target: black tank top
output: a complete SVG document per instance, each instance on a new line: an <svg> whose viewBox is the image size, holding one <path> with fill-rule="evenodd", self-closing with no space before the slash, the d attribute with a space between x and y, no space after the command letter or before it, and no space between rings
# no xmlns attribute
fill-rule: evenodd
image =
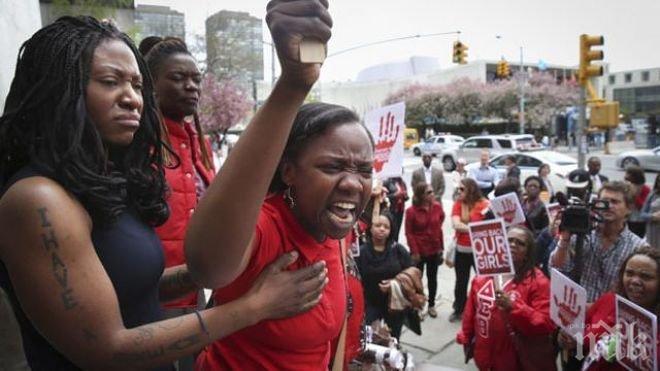
<svg viewBox="0 0 660 371"><path fill-rule="evenodd" d="M113 225L101 227L94 227L91 236L94 248L114 287L118 300L123 321L126 328L131 328L161 320L161 310L158 298L158 283L164 269L164 258L160 241L151 227L140 220L135 213L128 211L119 216ZM80 370L50 345L39 333L26 316L18 302L4 263L0 259L0 285L8 295L21 330L23 345L27 361L33 371L50 370ZM0 198L15 183L22 179L34 176L46 176L34 166L28 166L16 173L9 182L2 187ZM157 370L173 370L172 366L158 368Z"/></svg>

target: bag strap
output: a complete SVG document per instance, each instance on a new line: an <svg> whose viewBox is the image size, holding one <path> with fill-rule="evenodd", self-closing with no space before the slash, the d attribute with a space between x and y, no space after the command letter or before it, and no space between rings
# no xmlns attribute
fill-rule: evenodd
<svg viewBox="0 0 660 371"><path fill-rule="evenodd" d="M345 356L347 324L348 319L348 315L346 312L344 319L341 332L339 338L337 348L335 352L332 365L332 371L343 371L344 360ZM346 255L346 244L344 239L339 239L341 258L345 277L345 281L347 279L346 274L348 274L347 270ZM346 290L348 290L348 285L346 285Z"/></svg>

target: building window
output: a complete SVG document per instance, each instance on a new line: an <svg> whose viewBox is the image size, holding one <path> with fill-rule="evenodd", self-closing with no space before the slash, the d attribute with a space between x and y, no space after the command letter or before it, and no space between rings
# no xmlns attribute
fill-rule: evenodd
<svg viewBox="0 0 660 371"><path fill-rule="evenodd" d="M625 83L631 83L632 81L632 75L631 73L627 73L624 75L624 79Z"/></svg>
<svg viewBox="0 0 660 371"><path fill-rule="evenodd" d="M609 84L612 85L616 84L616 75L610 75L609 78Z"/></svg>
<svg viewBox="0 0 660 371"><path fill-rule="evenodd" d="M647 82L650 80L650 75L649 71L643 71L641 75L642 81Z"/></svg>

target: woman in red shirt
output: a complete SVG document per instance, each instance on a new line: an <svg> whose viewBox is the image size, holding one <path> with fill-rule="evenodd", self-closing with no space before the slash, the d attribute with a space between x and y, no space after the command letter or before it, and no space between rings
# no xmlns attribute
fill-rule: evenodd
<svg viewBox="0 0 660 371"><path fill-rule="evenodd" d="M303 105L295 117L283 113L303 102L319 71L309 66L297 65L293 71L285 69L273 93L288 92L286 99L269 102L256 114L270 118L267 122L253 122L236 145L223 166L223 173L207 191L191 221L188 233L205 233L204 238L188 238L186 246L190 269L206 286L216 287L214 298L218 305L243 295L264 267L283 253L294 250L302 256L292 266L297 268L322 261L326 264L329 280L323 291L320 302L306 313L286 319L264 321L215 342L198 357L196 368L206 370L326 370L333 357L330 345L340 334L346 320L347 306L347 283L340 241L349 233L371 196L374 146L369 132L352 111L340 106L318 103ZM200 230L205 220L219 220L217 227ZM287 85L291 78L297 83L293 86ZM285 60L282 64L287 67L292 62Z"/></svg>
<svg viewBox="0 0 660 371"><path fill-rule="evenodd" d="M645 184L646 181L643 169L637 166L631 166L626 169L624 180L631 186L632 193L635 199L634 207L631 214L628 219L628 227L630 230L641 238L644 238L646 231L646 221L639 215L648 196L651 192L650 187Z"/></svg>
<svg viewBox="0 0 660 371"><path fill-rule="evenodd" d="M587 311L585 321L586 332L583 340L584 350L587 356L583 362L583 370L627 370L616 359L616 354L612 352L616 339L615 334L610 330L615 328L616 320L616 295L619 295L660 317L660 252L654 248L642 248L629 256L624 262L620 270L616 291L603 294ZM559 342L564 349L574 349L576 345L575 339L560 331ZM660 348L656 352L660 357Z"/></svg>
<svg viewBox="0 0 660 371"><path fill-rule="evenodd" d="M438 315L434 307L437 288L437 274L438 266L442 263L443 241L442 223L444 222L445 216L442 206L435 200L432 186L425 183L419 183L414 187L413 205L406 210L405 221L405 228L406 238L410 248L412 260L423 273L426 266L429 295L428 308L429 315L434 318Z"/></svg>
<svg viewBox="0 0 660 371"><path fill-rule="evenodd" d="M535 265L535 244L533 234L525 227L514 226L509 229L507 236L515 269L515 275L504 278L502 287L498 289L493 276L478 276L474 278L463 316L462 329L457 335L457 343L473 349L474 360L479 370L501 371L510 371L525 370L521 357L530 357L529 350L523 348L526 344L516 344L512 336L518 336L520 340L537 338L534 343L540 342L539 348L544 346L544 351L536 350L539 354L545 354L548 359L537 359L539 370L555 370L556 367L551 360L553 352L550 336L556 328L549 316L550 284L548 279ZM537 337L548 340L544 344Z"/></svg>
<svg viewBox="0 0 660 371"><path fill-rule="evenodd" d="M454 204L452 210L452 223L455 230L456 246L456 255L454 260L454 264L456 279L454 292L455 298L453 305L454 312L449 316L449 321L453 322L461 319L466 300L467 290L470 277L470 271L474 263L468 225L469 223L484 220L489 204L488 200L483 197L475 181L469 177L461 180L458 190L458 198Z"/></svg>
<svg viewBox="0 0 660 371"><path fill-rule="evenodd" d="M214 177L215 173L210 149L204 139L197 112L200 93L201 74L185 43L177 38L147 37L140 45L140 51L144 55L154 79L155 95L163 120L164 141L174 153L168 155L169 165L164 168L168 189L166 200L170 211L170 216L166 223L156 229L163 246L167 268L175 267L185 264L183 245L186 228L199 199ZM167 309L166 315L178 315L197 308L198 292L190 278L177 281L182 286L189 286L190 292L186 295L164 304ZM186 117L193 117L192 124Z"/></svg>

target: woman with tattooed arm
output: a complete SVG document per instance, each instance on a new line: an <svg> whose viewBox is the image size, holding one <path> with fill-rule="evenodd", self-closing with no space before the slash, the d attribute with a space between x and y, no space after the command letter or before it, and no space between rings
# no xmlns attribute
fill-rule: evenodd
<svg viewBox="0 0 660 371"><path fill-rule="evenodd" d="M0 127L0 285L7 291L21 328L26 357L32 370L135 370L172 370L172 361L198 351L206 344L265 319L286 317L308 310L316 304L327 279L323 261L296 271L284 270L300 256L297 252L281 255L262 271L243 295L214 308L162 321L158 296L169 297L160 283L169 283L170 289L178 291L176 281L188 281L186 271L177 270L178 277L162 276L164 264L162 249L153 229L167 219L163 166L163 147L153 91L153 84L145 63L130 39L110 24L87 17L77 18L65 17L35 33L22 47ZM269 11L268 18L281 24L284 30L273 36L279 49L292 33L317 36L319 24L310 25L308 17L315 19L315 14L296 8L285 13ZM275 92L276 99L287 100L286 96Z"/></svg>

